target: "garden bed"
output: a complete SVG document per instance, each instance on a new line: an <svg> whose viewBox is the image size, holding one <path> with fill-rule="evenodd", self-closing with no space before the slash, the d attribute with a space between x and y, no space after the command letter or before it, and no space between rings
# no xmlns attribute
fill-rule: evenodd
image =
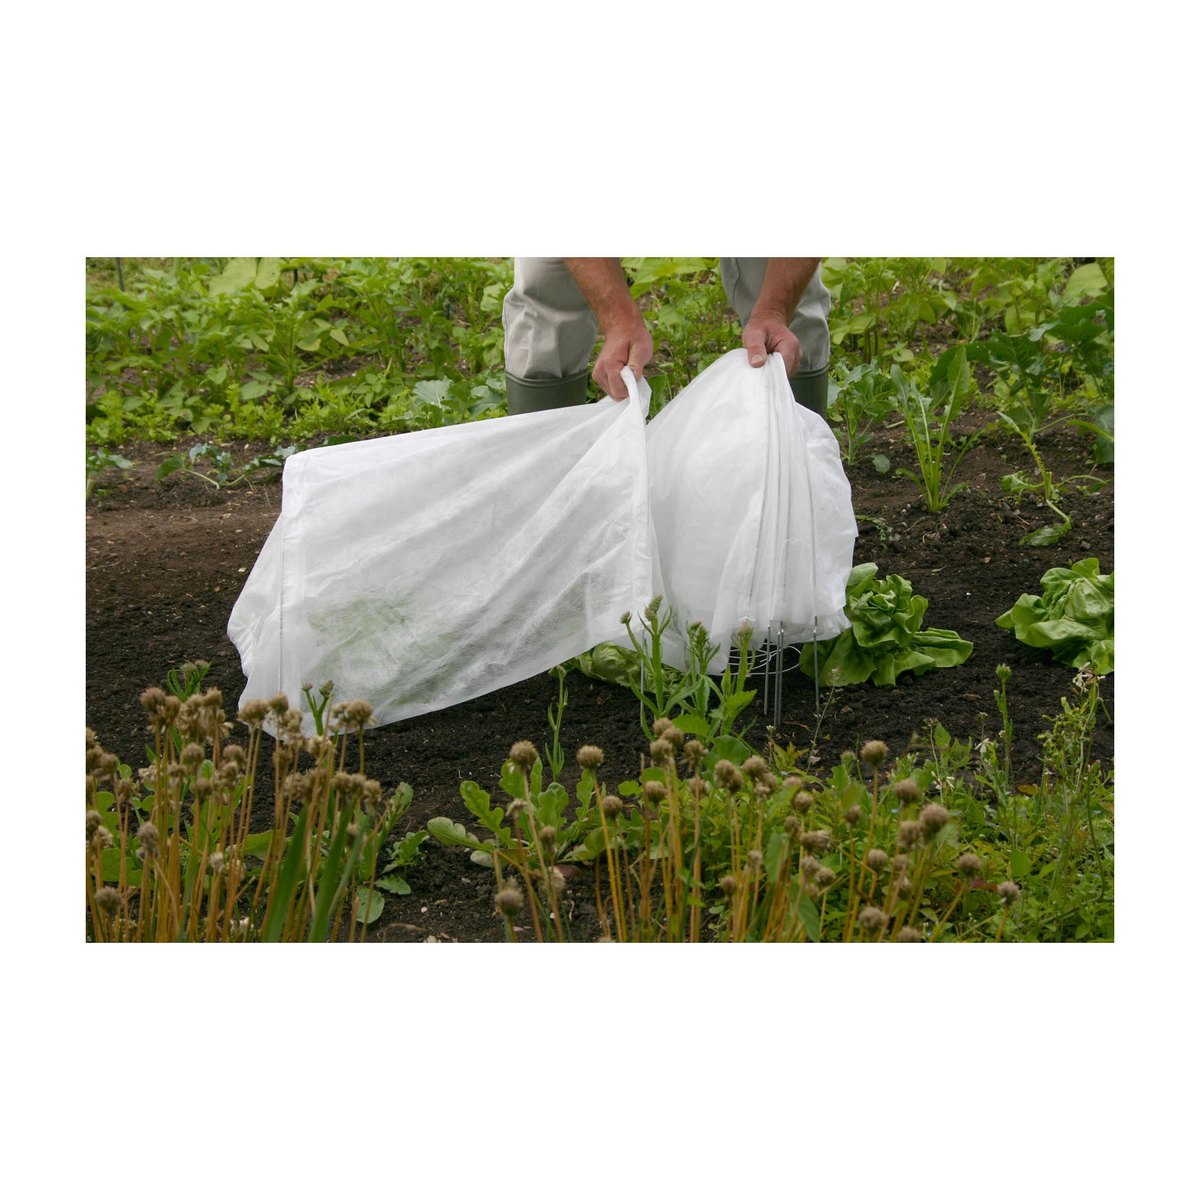
<svg viewBox="0 0 1200 1200"><path fill-rule="evenodd" d="M822 693L819 721L810 679L793 670L784 676L783 721L776 740L817 752L810 769L817 774L869 739L883 739L896 755L912 744L928 744L933 721L964 742L997 733L995 666L1008 663L1014 783L1037 783L1041 767L1039 736L1072 690L1074 670L1019 642L994 622L1022 593L1035 592L1046 569L1094 556L1105 573L1113 570L1113 468L1088 466L1089 441L1062 427L1038 441L1044 463L1058 479L1089 472L1110 485L1092 493L1068 490L1065 506L1075 526L1056 547L1021 546L1023 535L1053 521L1028 499L1018 505L999 488L1002 475L1028 467L1012 440L985 433L965 457L955 478L969 484L939 515L926 512L916 484L893 474L898 467L915 468L910 447L881 433L871 449L891 458L891 473L879 475L868 457L849 470L860 531L854 559L906 577L930 601L925 626L953 629L975 647L963 666L901 677L895 689L864 684ZM202 659L212 664L204 685L221 689L228 714L235 713L244 683L237 654L224 633L230 611L280 510L281 484L276 482L221 490L179 473L155 482L155 467L171 448L140 443L119 448L135 465L123 474L108 470L87 505L87 720L106 749L135 767L144 764L147 736L138 694L186 661ZM441 815L471 824L458 791L467 778L492 791L513 741L550 742L547 710L557 697L557 681L542 675L459 706L367 732L367 772L388 790L404 780L415 797L396 834ZM504 927L492 908L493 879L461 850L429 840L407 875L412 894L387 897L384 913L371 927L371 940L503 941ZM570 673L562 734L568 765L563 781L570 791L578 775L573 752L588 742L606 753L602 778L614 783L637 776L646 750L636 699L624 689ZM1103 712L1095 729L1094 756L1112 764L1112 677L1102 683ZM567 887L577 907L576 934L587 930L592 877L586 868ZM766 743L765 722L759 707L749 742Z"/></svg>

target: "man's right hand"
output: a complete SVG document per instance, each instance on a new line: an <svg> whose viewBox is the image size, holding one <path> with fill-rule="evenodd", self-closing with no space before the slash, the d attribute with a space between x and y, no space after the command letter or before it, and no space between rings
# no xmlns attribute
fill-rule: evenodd
<svg viewBox="0 0 1200 1200"><path fill-rule="evenodd" d="M653 342L636 303L631 296L619 258L564 258L564 263L595 313L605 340L593 372L593 378L606 395L618 400L628 399L627 389L620 377L621 368L627 365L632 369L636 378L640 379L653 351Z"/></svg>
<svg viewBox="0 0 1200 1200"><path fill-rule="evenodd" d="M636 325L625 325L613 330L605 330L605 341L593 371L593 378L606 395L618 400L628 399L627 390L620 373L622 368L628 364L637 379L642 379L644 368L653 353L653 341L644 323L640 319Z"/></svg>

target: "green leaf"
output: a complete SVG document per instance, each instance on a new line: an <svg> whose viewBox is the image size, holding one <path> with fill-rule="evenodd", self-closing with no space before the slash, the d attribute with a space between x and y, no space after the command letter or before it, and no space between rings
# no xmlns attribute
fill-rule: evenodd
<svg viewBox="0 0 1200 1200"><path fill-rule="evenodd" d="M463 825L457 823L446 817L433 817L427 824L428 829L435 839L444 844L469 847L473 849L484 849L493 844L481 840L468 833Z"/></svg>
<svg viewBox="0 0 1200 1200"><path fill-rule="evenodd" d="M882 454L873 455L872 462L874 467L878 473L885 474L889 471L891 466L889 458Z"/></svg>
<svg viewBox="0 0 1200 1200"><path fill-rule="evenodd" d="M1056 545L1070 526L1063 524L1050 526L1044 526L1020 539L1020 544L1041 547Z"/></svg>
<svg viewBox="0 0 1200 1200"><path fill-rule="evenodd" d="M242 853L260 860L265 860L269 852L273 835L273 831L247 835L241 844Z"/></svg>
<svg viewBox="0 0 1200 1200"><path fill-rule="evenodd" d="M686 713L672 718L673 724L685 734L690 734L702 740L706 739L710 736L711 730L710 723L698 714L692 713Z"/></svg>
<svg viewBox="0 0 1200 1200"><path fill-rule="evenodd" d="M805 895L800 898L796 907L805 928L808 939L813 942L818 942L820 938L820 915L811 897Z"/></svg>
<svg viewBox="0 0 1200 1200"><path fill-rule="evenodd" d="M281 864L275 884L271 889L266 917L263 925L262 938L264 942L280 941L285 916L296 886L305 840L298 832L289 839L288 849ZM297 829L303 829L307 818L307 804L302 804L296 818Z"/></svg>
<svg viewBox="0 0 1200 1200"><path fill-rule="evenodd" d="M1079 266L1072 274L1064 287L1063 300L1071 304L1086 295L1101 296L1110 286L1099 264L1094 262Z"/></svg>
<svg viewBox="0 0 1200 1200"><path fill-rule="evenodd" d="M277 258L264 257L259 259L255 277L255 286L262 291L268 290L276 284L280 276L281 270L281 260Z"/></svg>
<svg viewBox="0 0 1200 1200"><path fill-rule="evenodd" d="M383 897L377 889L369 894L369 908L368 904L368 890L366 886L357 886L356 891L358 903L357 917L358 923L368 925L376 920L382 914L385 902ZM380 886L377 880L376 888Z"/></svg>
<svg viewBox="0 0 1200 1200"><path fill-rule="evenodd" d="M253 282L257 272L257 263L255 258L231 258L223 272L208 284L209 295L221 295L242 288Z"/></svg>
<svg viewBox="0 0 1200 1200"><path fill-rule="evenodd" d="M1029 874L1031 863L1026 853L1018 848L1013 850L1010 859L1010 871L1014 880L1021 878Z"/></svg>
<svg viewBox="0 0 1200 1200"><path fill-rule="evenodd" d="M398 873L380 875L375 882L375 888L397 895L406 895L411 894L411 887L405 879ZM490 866L490 855L488 861Z"/></svg>

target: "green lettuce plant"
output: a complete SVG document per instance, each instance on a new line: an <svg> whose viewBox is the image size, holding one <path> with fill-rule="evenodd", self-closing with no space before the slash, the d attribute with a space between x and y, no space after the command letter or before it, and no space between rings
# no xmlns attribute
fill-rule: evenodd
<svg viewBox="0 0 1200 1200"><path fill-rule="evenodd" d="M1114 593L1113 574L1101 575L1096 557L1078 561L1069 568L1051 568L1041 577L1042 595L1025 594L995 622L1002 628L1013 630L1018 640L1033 647L1050 649L1056 660L1078 668L1088 665L1097 676L1113 672L1114 620Z"/></svg>
<svg viewBox="0 0 1200 1200"><path fill-rule="evenodd" d="M917 676L935 667L959 666L970 654L974 646L950 630L921 628L929 600L914 593L911 582L896 574L877 579L877 564L867 563L853 567L848 580L845 613L852 624L835 639L821 643L815 659L819 662L819 683L824 686L845 686L869 680L877 686L894 685L900 672L911 669ZM809 643L801 652L800 667L810 677L814 671L814 647Z"/></svg>

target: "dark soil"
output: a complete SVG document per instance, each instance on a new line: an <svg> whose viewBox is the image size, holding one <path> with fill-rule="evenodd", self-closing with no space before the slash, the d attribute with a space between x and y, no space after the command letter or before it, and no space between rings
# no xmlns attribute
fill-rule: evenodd
<svg viewBox="0 0 1200 1200"><path fill-rule="evenodd" d="M1093 556L1110 572L1114 554L1112 467L1089 468L1107 486L1091 495L1069 486L1063 505L1075 527L1055 548L1021 546L1021 536L1054 520L1050 510L1006 500L999 479L1014 470L1032 469L1023 451L986 433L965 457L955 478L969 484L936 517L925 510L916 483L874 469L870 453L888 454L892 468L916 466L901 440L878 435L864 461L849 470L860 528L854 561L879 563L880 574L900 573L931 601L925 625L951 629L975 644L972 656L960 667L901 677L895 689L865 684L840 690L817 725L812 682L795 670L785 675L781 741L817 749L817 772L870 738L883 739L895 754L928 739L930 721L939 721L954 737L978 740L983 729L994 735L999 722L992 696L998 662L1013 668L1009 691L1017 782L1036 782L1040 771L1039 737L1070 691L1074 671L1019 643L994 620L1024 592L1037 592L1045 569ZM145 763L145 724L138 694L187 660L211 662L205 685L220 688L232 718L244 685L239 660L225 633L229 612L280 510L280 482L223 491L179 473L155 483L153 470L169 448L135 444L120 449L136 465L124 474L109 470L87 506L87 719L104 747L135 767ZM498 772L513 742L526 737L541 747L551 740L546 710L557 697L557 682L545 674L458 706L368 732L367 771L389 790L403 780L413 787L414 801L396 833L442 814L471 825L458 788L464 778L496 791ZM375 940L503 941L502 923L492 910L493 879L460 851L430 841L408 875L412 895L388 898L384 914L370 929ZM569 765L564 784L572 791L575 749L591 742L605 751L603 777L613 783L638 775L645 747L636 700L625 690L571 673L563 737ZM1047 466L1058 480L1089 471L1087 440L1060 428L1039 444ZM589 871L569 883L567 897L576 907L576 937L596 932ZM1101 717L1094 752L1111 764L1113 740L1111 720ZM766 740L761 711L749 740ZM1110 717L1113 712L1112 683L1101 690ZM234 456L249 459L259 448L238 448Z"/></svg>

